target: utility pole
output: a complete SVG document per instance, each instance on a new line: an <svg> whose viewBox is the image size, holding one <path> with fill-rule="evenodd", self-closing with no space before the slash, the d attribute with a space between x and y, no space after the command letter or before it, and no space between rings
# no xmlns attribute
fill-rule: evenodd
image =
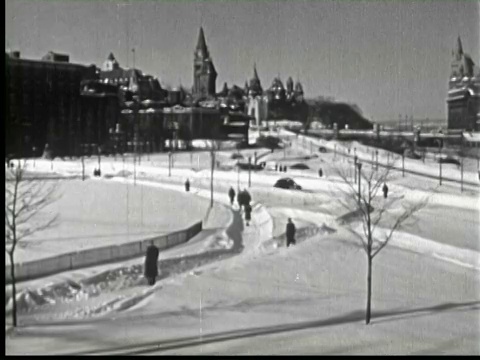
<svg viewBox="0 0 480 360"><path fill-rule="evenodd" d="M237 192L239 191L240 187L240 168L238 160L237 161Z"/></svg>
<svg viewBox="0 0 480 360"><path fill-rule="evenodd" d="M356 154L354 157L354 182L357 183L357 162L358 160Z"/></svg>
<svg viewBox="0 0 480 360"><path fill-rule="evenodd" d="M101 148L99 145L97 149L98 155L98 163L100 174L101 172Z"/></svg>
<svg viewBox="0 0 480 360"><path fill-rule="evenodd" d="M210 208L213 208L213 178L214 174L215 158L214 145L214 141L212 138L211 160L211 180L210 185L211 195Z"/></svg>
<svg viewBox="0 0 480 360"><path fill-rule="evenodd" d="M361 173L362 163L358 162L360 163L357 163L358 169L358 193L359 207L361 204ZM368 212L368 209L367 210Z"/></svg>
<svg viewBox="0 0 480 360"><path fill-rule="evenodd" d="M463 194L463 160L464 160L462 155L461 160L461 166L460 164L461 172L461 191Z"/></svg>
<svg viewBox="0 0 480 360"><path fill-rule="evenodd" d="M439 145L439 177L439 185L442 185L442 164L441 151L442 151L441 147L441 143L442 142L438 141Z"/></svg>
<svg viewBox="0 0 480 360"><path fill-rule="evenodd" d="M170 178L171 174L171 165L172 159L171 161L172 156L172 152L170 150L168 153L168 168L169 172L168 175Z"/></svg>
<svg viewBox="0 0 480 360"><path fill-rule="evenodd" d="M251 156L249 156L248 159L249 170L248 185L250 189L251 186Z"/></svg>
<svg viewBox="0 0 480 360"><path fill-rule="evenodd" d="M405 169L404 162L405 154L404 156L404 151L402 151L402 177L406 176L405 175L405 171L404 171Z"/></svg>

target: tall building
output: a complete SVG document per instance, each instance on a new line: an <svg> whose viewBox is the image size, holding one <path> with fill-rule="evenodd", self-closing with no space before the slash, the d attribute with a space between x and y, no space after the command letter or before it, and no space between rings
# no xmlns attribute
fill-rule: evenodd
<svg viewBox="0 0 480 360"><path fill-rule="evenodd" d="M206 43L203 29L201 26L197 44L194 54L194 77L193 96L196 98L211 98L216 96L216 81L217 73L211 59Z"/></svg>
<svg viewBox="0 0 480 360"><path fill-rule="evenodd" d="M452 58L451 69L447 99L448 121L448 128L453 129L475 131L480 131L480 69L475 64L470 56L463 51L463 45L459 36L455 48L452 52Z"/></svg>
<svg viewBox="0 0 480 360"><path fill-rule="evenodd" d="M6 154L14 154L20 156L30 156L34 153L41 154L47 143L49 148L57 154L75 154L80 148L80 138L78 134L82 129L82 119L85 112L85 106L81 94L81 82L86 79L93 79L97 76L95 66L87 66L70 63L67 55L50 52L40 60L21 59L19 51L6 55L6 125Z"/></svg>

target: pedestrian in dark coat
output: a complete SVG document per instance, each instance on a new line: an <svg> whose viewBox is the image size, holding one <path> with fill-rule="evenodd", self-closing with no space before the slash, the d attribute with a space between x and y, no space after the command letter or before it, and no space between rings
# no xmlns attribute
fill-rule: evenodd
<svg viewBox="0 0 480 360"><path fill-rule="evenodd" d="M385 182L384 185L382 189L384 196L385 200L387 198L388 194L388 190L389 190L387 185L386 184Z"/></svg>
<svg viewBox="0 0 480 360"><path fill-rule="evenodd" d="M185 188L186 192L189 192L190 188L190 183L188 178L185 183Z"/></svg>
<svg viewBox="0 0 480 360"><path fill-rule="evenodd" d="M320 168L318 172L319 173L319 177L323 177L323 170Z"/></svg>
<svg viewBox="0 0 480 360"><path fill-rule="evenodd" d="M244 194L244 205L249 205L251 201L251 196L247 190L245 188L243 192Z"/></svg>
<svg viewBox="0 0 480 360"><path fill-rule="evenodd" d="M249 222L251 221L251 215L252 209L250 205L248 204L247 203L244 207L245 211L245 217L246 225L249 226Z"/></svg>
<svg viewBox="0 0 480 360"><path fill-rule="evenodd" d="M229 195L231 205L233 205L235 197L235 192L233 188L234 187L230 187L230 188L228 192L228 197Z"/></svg>
<svg viewBox="0 0 480 360"><path fill-rule="evenodd" d="M154 285L156 281L156 277L158 276L158 260L159 250L156 246L152 244L152 245L148 246L146 252L144 274L148 281L148 285Z"/></svg>
<svg viewBox="0 0 480 360"><path fill-rule="evenodd" d="M291 244L294 245L296 244L295 236L296 228L294 224L291 219L292 218L288 218L288 222L286 226L286 230L287 246L288 248Z"/></svg>
<svg viewBox="0 0 480 360"><path fill-rule="evenodd" d="M244 195L242 191L239 191L237 195L237 202L239 206L239 207L241 211L242 206L244 203Z"/></svg>

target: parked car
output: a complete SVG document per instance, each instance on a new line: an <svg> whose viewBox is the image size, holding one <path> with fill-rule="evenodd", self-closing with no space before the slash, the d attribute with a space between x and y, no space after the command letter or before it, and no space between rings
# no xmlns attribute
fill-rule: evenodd
<svg viewBox="0 0 480 360"><path fill-rule="evenodd" d="M232 153L230 157L232 159L242 159L245 157L242 154L238 153Z"/></svg>
<svg viewBox="0 0 480 360"><path fill-rule="evenodd" d="M405 158L406 157L412 159L421 159L422 157L418 154L413 151L413 150L408 149L404 151Z"/></svg>
<svg viewBox="0 0 480 360"><path fill-rule="evenodd" d="M448 156L446 157L439 157L437 160L437 162L441 163L445 163L450 164L460 165L460 162L456 159Z"/></svg>
<svg viewBox="0 0 480 360"><path fill-rule="evenodd" d="M327 149L323 146L320 146L319 148L319 152L322 153L327 153Z"/></svg>
<svg viewBox="0 0 480 360"><path fill-rule="evenodd" d="M294 164L290 166L290 169L293 169L306 170L311 168L307 165L302 163L296 163L298 164Z"/></svg>
<svg viewBox="0 0 480 360"><path fill-rule="evenodd" d="M262 162L258 164L248 163L241 163L239 162L235 165L238 166L240 169L245 170L250 170L248 169L255 170L263 170L265 166L265 162Z"/></svg>
<svg viewBox="0 0 480 360"><path fill-rule="evenodd" d="M295 182L293 179L289 178L280 178L274 185L274 187L285 189L300 190L302 190L302 187L296 183Z"/></svg>

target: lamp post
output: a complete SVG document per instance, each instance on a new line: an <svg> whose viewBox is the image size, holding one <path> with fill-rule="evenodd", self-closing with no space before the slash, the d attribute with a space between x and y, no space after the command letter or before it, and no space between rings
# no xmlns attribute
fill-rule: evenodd
<svg viewBox="0 0 480 360"><path fill-rule="evenodd" d="M239 191L240 187L240 169L239 162L237 159L237 192Z"/></svg>
<svg viewBox="0 0 480 360"><path fill-rule="evenodd" d="M358 168L358 195L359 207L361 204L361 173L362 163L358 162L357 164Z"/></svg>
<svg viewBox="0 0 480 360"><path fill-rule="evenodd" d="M86 180L85 179L85 166L84 159L83 150L82 153L81 159L82 167L82 181Z"/></svg>
<svg viewBox="0 0 480 360"><path fill-rule="evenodd" d="M464 160L462 155L461 160L461 165L460 163L461 172L461 192L463 192L463 160Z"/></svg>
<svg viewBox="0 0 480 360"><path fill-rule="evenodd" d="M439 145L439 185L442 185L442 164L441 151L442 153L441 143L442 142L438 141Z"/></svg>
<svg viewBox="0 0 480 360"><path fill-rule="evenodd" d="M99 145L97 149L98 155L98 159L99 173L101 173L101 156L102 150L100 146Z"/></svg>
<svg viewBox="0 0 480 360"><path fill-rule="evenodd" d="M354 182L357 183L357 165L358 159L356 155L354 157Z"/></svg>
<svg viewBox="0 0 480 360"><path fill-rule="evenodd" d="M33 151L33 167L35 167L36 150L36 148L34 145L32 149Z"/></svg>
<svg viewBox="0 0 480 360"><path fill-rule="evenodd" d="M248 157L249 172L248 175L249 173L248 182L248 186L251 187L251 156Z"/></svg>
<svg viewBox="0 0 480 360"><path fill-rule="evenodd" d="M172 153L170 150L168 153L168 168L169 172L168 174L169 178L171 176L171 172L172 158Z"/></svg>
<svg viewBox="0 0 480 360"><path fill-rule="evenodd" d="M405 174L404 169L405 171L404 162L405 155L403 150L402 152L402 176L403 178Z"/></svg>
<svg viewBox="0 0 480 360"><path fill-rule="evenodd" d="M210 185L211 195L210 204L210 208L213 208L213 180L214 172L215 160L215 156L213 140L212 138L211 160L211 180Z"/></svg>
<svg viewBox="0 0 480 360"><path fill-rule="evenodd" d="M134 172L134 187L136 184L136 158L135 153L136 155L135 146L134 144L134 154L133 158Z"/></svg>
<svg viewBox="0 0 480 360"><path fill-rule="evenodd" d="M376 170L378 170L378 157L379 151L377 150L375 150L376 160Z"/></svg>

